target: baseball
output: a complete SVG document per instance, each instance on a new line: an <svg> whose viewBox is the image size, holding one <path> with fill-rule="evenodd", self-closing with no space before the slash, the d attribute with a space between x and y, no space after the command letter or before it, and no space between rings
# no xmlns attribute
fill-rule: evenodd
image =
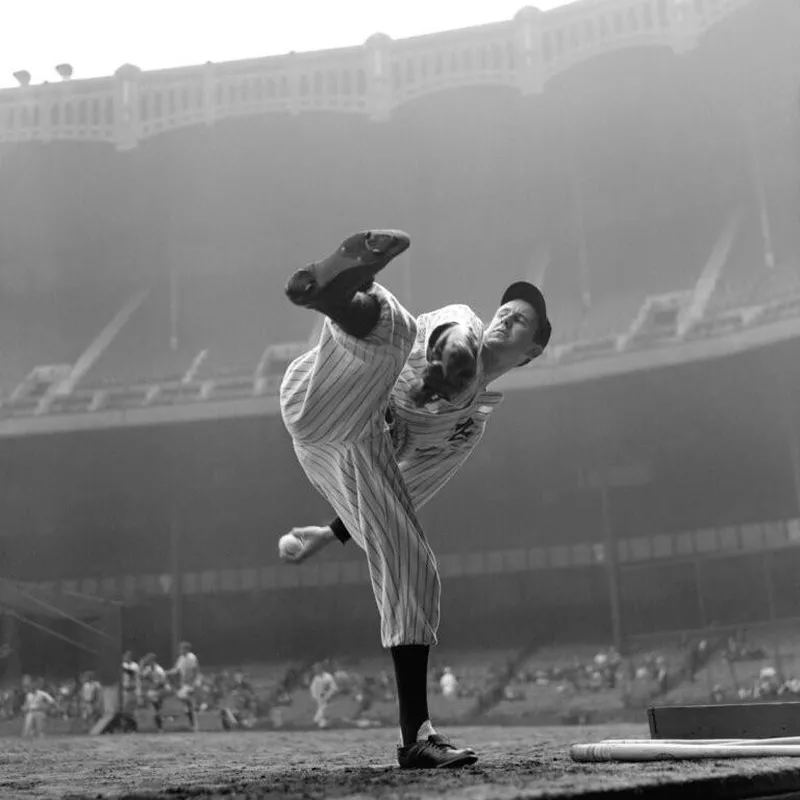
<svg viewBox="0 0 800 800"><path fill-rule="evenodd" d="M281 558L292 558L298 555L301 551L303 547L301 540L293 534L289 533L281 537L279 541L279 554Z"/></svg>

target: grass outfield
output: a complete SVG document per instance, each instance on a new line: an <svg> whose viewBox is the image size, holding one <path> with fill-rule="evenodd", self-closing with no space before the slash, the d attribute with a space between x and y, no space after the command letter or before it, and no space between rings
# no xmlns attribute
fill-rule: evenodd
<svg viewBox="0 0 800 800"><path fill-rule="evenodd" d="M776 796L800 789L800 760L780 759L642 764L580 764L571 762L568 750L571 743L597 741L604 738L647 738L647 730L640 725L545 728L454 728L455 742L473 745L482 758L474 767L455 771L399 771L394 763L395 729L296 732L275 732L140 734L91 737L66 736L30 741L8 738L0 741L0 799L67 798L170 798L225 798L229 800L272 798L416 798L424 800L438 796L471 800L510 800L514 798L638 798L642 800L673 798L705 800Z"/></svg>

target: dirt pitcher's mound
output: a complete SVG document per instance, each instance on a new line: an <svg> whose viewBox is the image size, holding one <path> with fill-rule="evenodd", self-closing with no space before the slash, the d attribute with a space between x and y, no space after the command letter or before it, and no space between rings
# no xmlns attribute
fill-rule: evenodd
<svg viewBox="0 0 800 800"><path fill-rule="evenodd" d="M457 800L509 800L516 798L564 797L664 800L678 796L700 800L759 797L800 788L800 771L791 759L694 763L620 764L577 764L569 758L570 744L612 738L646 737L644 726L626 725L582 728L459 728L452 731L456 742L472 745L480 754L479 764L463 770L406 772L398 769L394 760L397 732L393 729L312 732L306 733L266 732L175 734L137 734L95 737L54 737L30 741L4 739L0 756L0 795L4 800L128 798L132 799L267 798L422 798L445 797Z"/></svg>

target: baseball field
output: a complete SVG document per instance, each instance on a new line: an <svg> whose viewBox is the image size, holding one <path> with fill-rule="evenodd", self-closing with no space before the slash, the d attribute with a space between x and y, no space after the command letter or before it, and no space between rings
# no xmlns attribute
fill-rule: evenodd
<svg viewBox="0 0 800 800"><path fill-rule="evenodd" d="M420 800L436 797L494 800L555 797L660 799L768 798L800 798L800 762L785 758L639 764L578 764L569 759L569 744L612 738L647 738L646 728L636 725L546 728L478 727L452 729L456 742L472 744L482 757L474 767L456 771L399 771L393 759L397 731L388 729L294 732L178 733L99 736L53 736L36 740L7 738L0 742L0 798L28 800L48 798L140 798L256 800L263 798L414 798Z"/></svg>

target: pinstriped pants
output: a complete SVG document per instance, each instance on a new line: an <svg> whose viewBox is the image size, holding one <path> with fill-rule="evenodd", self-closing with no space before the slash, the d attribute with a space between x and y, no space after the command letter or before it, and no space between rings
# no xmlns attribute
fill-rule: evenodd
<svg viewBox="0 0 800 800"><path fill-rule="evenodd" d="M385 411L392 389L413 347L417 323L389 291L376 284L372 291L381 301L381 316L375 330L365 340L350 336L326 319L318 345L292 363L285 374L280 391L282 415L300 463L313 486L327 499L367 558L371 584L380 614L382 644L385 648L411 644L435 645L439 622L440 582L436 561L417 518L415 502L398 463L385 420ZM448 478L457 468L448 464Z"/></svg>

